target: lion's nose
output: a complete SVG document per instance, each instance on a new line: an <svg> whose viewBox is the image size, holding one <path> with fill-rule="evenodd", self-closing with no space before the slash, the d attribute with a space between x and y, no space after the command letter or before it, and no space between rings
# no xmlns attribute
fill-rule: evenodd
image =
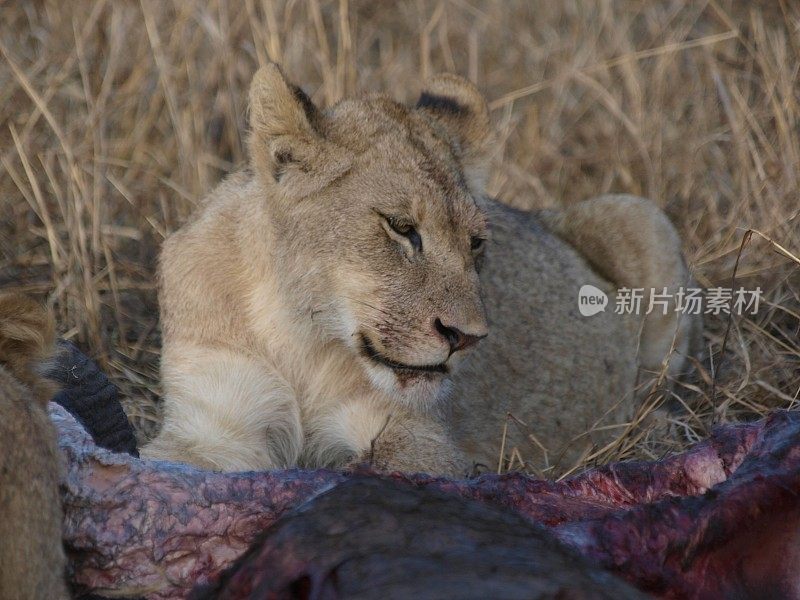
<svg viewBox="0 0 800 600"><path fill-rule="evenodd" d="M437 331L448 343L450 347L450 354L467 348L475 344L485 337L485 333L478 335L465 333L456 327L446 325L438 318L436 318L434 324Z"/></svg>

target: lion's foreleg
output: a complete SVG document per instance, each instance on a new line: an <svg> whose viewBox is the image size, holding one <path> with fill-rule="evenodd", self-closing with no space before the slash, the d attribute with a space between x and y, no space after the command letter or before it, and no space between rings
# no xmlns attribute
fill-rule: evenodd
<svg viewBox="0 0 800 600"><path fill-rule="evenodd" d="M165 411L163 428L157 438L143 449L142 456L190 463L207 468L227 471L256 470L294 466L301 450L303 438L299 407L291 388L269 365L228 349L207 348L189 344L173 344L165 349L162 361L162 374L165 396Z"/></svg>
<svg viewBox="0 0 800 600"><path fill-rule="evenodd" d="M445 427L432 415L416 415L386 402L373 399L353 399L340 405L313 420L308 430L307 464L312 465L337 466L367 464L381 471L423 472L460 477L467 473L466 460L451 438Z"/></svg>

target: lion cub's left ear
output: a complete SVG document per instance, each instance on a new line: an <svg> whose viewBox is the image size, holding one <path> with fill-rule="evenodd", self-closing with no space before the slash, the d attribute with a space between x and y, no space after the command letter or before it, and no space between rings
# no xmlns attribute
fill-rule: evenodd
<svg viewBox="0 0 800 600"><path fill-rule="evenodd" d="M250 121L251 133L249 141L251 160L255 169L265 182L273 184L287 197L298 199L315 193L340 176L349 168L351 160L346 151L329 141L324 134L325 116L299 87L288 81L278 64L270 63L255 74L250 89Z"/></svg>
<svg viewBox="0 0 800 600"><path fill-rule="evenodd" d="M427 80L415 107L438 123L451 142L457 157L461 162L470 190L477 196L484 195L492 140L488 108L485 100L474 84L464 78L451 74L440 74Z"/></svg>

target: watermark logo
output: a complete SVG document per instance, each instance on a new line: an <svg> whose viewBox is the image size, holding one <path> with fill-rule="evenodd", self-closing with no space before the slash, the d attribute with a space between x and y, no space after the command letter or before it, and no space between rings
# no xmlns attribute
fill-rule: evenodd
<svg viewBox="0 0 800 600"><path fill-rule="evenodd" d="M604 311L609 301L607 294L593 285L588 284L582 286L579 291L579 311L584 316L591 316Z"/></svg>
<svg viewBox="0 0 800 600"><path fill-rule="evenodd" d="M704 290L700 288L679 288L671 290L665 287L660 289L630 288L625 287L617 289L614 299L614 314L644 314L659 313L665 315L671 312L679 312L684 314L741 315L747 314L754 315L758 312L762 294L760 286L754 290L715 287ZM608 296L601 290L591 285L584 285L579 289L578 301L580 313L584 316L591 316L604 311L609 301Z"/></svg>

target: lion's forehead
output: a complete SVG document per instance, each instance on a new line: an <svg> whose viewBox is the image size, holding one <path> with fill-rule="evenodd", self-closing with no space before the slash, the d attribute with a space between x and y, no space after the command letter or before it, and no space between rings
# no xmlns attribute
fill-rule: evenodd
<svg viewBox="0 0 800 600"><path fill-rule="evenodd" d="M464 230L480 235L486 228L486 219L469 191L461 166L455 157L449 141L442 138L423 117L415 111L384 97L374 97L366 100L350 100L340 103L328 113L329 123L327 133L332 141L352 151L357 157L357 167L368 188L431 227L453 230L460 236Z"/></svg>
<svg viewBox="0 0 800 600"><path fill-rule="evenodd" d="M370 98L342 101L326 113L326 135L335 143L357 155L366 154L373 156L383 155L396 160L424 162L451 172L456 179L463 179L450 140L444 138L420 112L382 96Z"/></svg>
<svg viewBox="0 0 800 600"><path fill-rule="evenodd" d="M381 212L393 216L409 217L415 225L426 231L445 231L458 238L472 235L483 236L487 228L486 216L464 185L444 185L437 177L418 165L392 161L374 160L362 166L359 173L354 174L356 187L362 195L366 192L365 202L376 207Z"/></svg>

